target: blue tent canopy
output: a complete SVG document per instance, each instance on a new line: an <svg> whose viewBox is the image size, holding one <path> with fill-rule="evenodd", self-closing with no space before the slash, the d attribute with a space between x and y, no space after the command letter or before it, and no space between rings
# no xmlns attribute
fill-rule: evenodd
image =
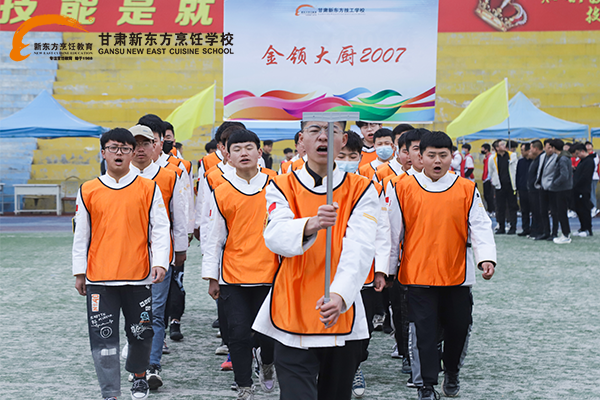
<svg viewBox="0 0 600 400"><path fill-rule="evenodd" d="M289 140L293 140L295 135L300 129L300 121L273 121L251 120L240 120L239 122L243 123L247 129L257 134L260 140L270 140L274 141Z"/></svg>
<svg viewBox="0 0 600 400"><path fill-rule="evenodd" d="M600 137L600 127L598 128L592 128L591 131L591 136L594 137Z"/></svg>
<svg viewBox="0 0 600 400"><path fill-rule="evenodd" d="M76 117L68 111L61 105L44 89L28 106L6 118L0 121L0 138L32 137L41 138L72 137L98 137L108 129L90 123Z"/></svg>
<svg viewBox="0 0 600 400"><path fill-rule="evenodd" d="M510 139L517 139L550 138L588 138L588 126L583 124L575 123L563 120L550 115L540 110L522 93L518 92L509 102L509 118L501 123L497 125L475 133L458 138L459 141L471 141L483 139L506 139L508 136L508 126L510 122Z"/></svg>

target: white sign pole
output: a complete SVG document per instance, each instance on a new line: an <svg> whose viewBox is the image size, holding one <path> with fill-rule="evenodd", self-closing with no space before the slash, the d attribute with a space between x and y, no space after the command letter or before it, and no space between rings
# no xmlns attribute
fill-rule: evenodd
<svg viewBox="0 0 600 400"><path fill-rule="evenodd" d="M341 121L355 121L360 119L359 112L303 112L303 121L328 122L327 169L327 193L326 200L328 205L333 205L333 169L334 157L338 155L333 153L334 131L334 122ZM325 281L324 302L326 303L330 301L331 262L332 228L328 227L326 233L326 252L325 275Z"/></svg>

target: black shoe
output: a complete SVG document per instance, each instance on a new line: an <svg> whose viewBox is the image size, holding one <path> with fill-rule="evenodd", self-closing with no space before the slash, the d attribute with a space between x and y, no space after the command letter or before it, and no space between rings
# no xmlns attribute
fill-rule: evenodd
<svg viewBox="0 0 600 400"><path fill-rule="evenodd" d="M149 386L145 376L140 378L136 377L135 376L131 390L131 396L133 400L140 399L147 399L149 392Z"/></svg>
<svg viewBox="0 0 600 400"><path fill-rule="evenodd" d="M555 237L556 239L557 235L551 235L547 237L546 240L547 241L553 241Z"/></svg>
<svg viewBox="0 0 600 400"><path fill-rule="evenodd" d="M212 324L212 328L217 329L221 328L220 327L219 323L219 319L216 319Z"/></svg>
<svg viewBox="0 0 600 400"><path fill-rule="evenodd" d="M507 233L508 235L512 235L516 234L516 229L510 229Z"/></svg>
<svg viewBox="0 0 600 400"><path fill-rule="evenodd" d="M390 334L394 331L390 323L390 319L391 319L387 314L383 324L383 328L382 329L385 334Z"/></svg>
<svg viewBox="0 0 600 400"><path fill-rule="evenodd" d="M406 384L407 387L412 388L416 388L416 385L413 383L412 374L410 374L409 378Z"/></svg>
<svg viewBox="0 0 600 400"><path fill-rule="evenodd" d="M182 340L183 339L183 335L180 330L180 322L175 320L171 322L170 327L170 336L171 340L178 341Z"/></svg>
<svg viewBox="0 0 600 400"><path fill-rule="evenodd" d="M150 391L151 390L155 390L159 388L159 387L163 385L163 381L160 375L161 369L161 367L157 365L151 365L149 369L148 368L147 373L146 375Z"/></svg>
<svg viewBox="0 0 600 400"><path fill-rule="evenodd" d="M506 234L506 233L505 229L497 229L495 232L495 234Z"/></svg>
<svg viewBox="0 0 600 400"><path fill-rule="evenodd" d="M412 371L409 358L407 357L406 357L403 359L401 372L404 374L411 374L412 372Z"/></svg>
<svg viewBox="0 0 600 400"><path fill-rule="evenodd" d="M460 389L458 373L453 373L445 372L444 377L442 384L442 393L447 397L457 397Z"/></svg>
<svg viewBox="0 0 600 400"><path fill-rule="evenodd" d="M439 400L439 394L434 390L432 386L428 386L424 387L419 387L418 390L418 400Z"/></svg>
<svg viewBox="0 0 600 400"><path fill-rule="evenodd" d="M531 231L525 230L521 232L517 234L517 235L521 237L527 236L531 233L529 232Z"/></svg>
<svg viewBox="0 0 600 400"><path fill-rule="evenodd" d="M551 236L547 234L543 234L542 235L535 237L537 238L533 239L537 241L546 240L551 237Z"/></svg>

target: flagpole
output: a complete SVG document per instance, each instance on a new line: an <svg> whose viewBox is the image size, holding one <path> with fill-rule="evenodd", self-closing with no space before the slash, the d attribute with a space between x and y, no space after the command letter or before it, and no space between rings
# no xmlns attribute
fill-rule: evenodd
<svg viewBox="0 0 600 400"><path fill-rule="evenodd" d="M507 118L508 134L508 145L510 149L510 112ZM506 90L506 95L507 105L509 100L508 91L508 81L507 77L504 78Z"/></svg>

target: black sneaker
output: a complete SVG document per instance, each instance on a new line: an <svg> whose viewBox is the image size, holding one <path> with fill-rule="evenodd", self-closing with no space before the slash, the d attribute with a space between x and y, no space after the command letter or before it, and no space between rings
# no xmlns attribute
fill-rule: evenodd
<svg viewBox="0 0 600 400"><path fill-rule="evenodd" d="M161 367L153 364L150 367L147 371L146 377L148 382L149 388L151 390L155 390L159 388L159 387L163 385L163 381L160 375L161 369Z"/></svg>
<svg viewBox="0 0 600 400"><path fill-rule="evenodd" d="M407 387L412 388L416 388L416 385L413 383L412 374L410 374L408 380L406 384Z"/></svg>
<svg viewBox="0 0 600 400"><path fill-rule="evenodd" d="M528 236L530 233L530 231L525 230L521 232L517 234L517 235L521 237Z"/></svg>
<svg viewBox="0 0 600 400"><path fill-rule="evenodd" d="M535 237L535 239L533 240L539 241L546 240L550 237L551 237L550 235L546 234L542 234L542 235Z"/></svg>
<svg viewBox="0 0 600 400"><path fill-rule="evenodd" d="M510 229L507 233L508 235L512 235L516 234L516 229Z"/></svg>
<svg viewBox="0 0 600 400"><path fill-rule="evenodd" d="M217 329L219 329L220 328L219 319L216 319L212 324L212 328Z"/></svg>
<svg viewBox="0 0 600 400"><path fill-rule="evenodd" d="M505 229L497 229L495 232L495 234L506 234L506 233Z"/></svg>
<svg viewBox="0 0 600 400"><path fill-rule="evenodd" d="M401 372L404 374L411 374L412 372L410 361L409 357L404 357L402 364L402 368Z"/></svg>
<svg viewBox="0 0 600 400"><path fill-rule="evenodd" d="M427 386L423 387L419 387L418 390L418 400L439 400L439 394L434 390L432 386Z"/></svg>
<svg viewBox="0 0 600 400"><path fill-rule="evenodd" d="M183 339L183 335L180 330L180 322L176 320L172 320L170 326L170 336L171 340L178 341L182 340Z"/></svg>
<svg viewBox="0 0 600 400"><path fill-rule="evenodd" d="M136 377L135 376L131 390L131 396L132 400L138 400L147 398L149 394L149 386L145 376L140 378Z"/></svg>
<svg viewBox="0 0 600 400"><path fill-rule="evenodd" d="M453 373L445 372L444 377L442 384L442 390L443 394L447 397L457 397L460 389L459 380L459 373Z"/></svg>

